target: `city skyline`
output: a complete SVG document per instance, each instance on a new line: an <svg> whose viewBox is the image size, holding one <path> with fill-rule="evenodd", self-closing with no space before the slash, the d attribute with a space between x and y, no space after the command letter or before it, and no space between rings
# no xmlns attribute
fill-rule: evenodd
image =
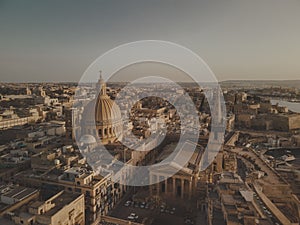
<svg viewBox="0 0 300 225"><path fill-rule="evenodd" d="M138 85L132 88L113 83L107 84L101 75L95 88L86 86L82 89L75 88L73 84L8 84L4 83L0 85L0 157L0 224L11 224L54 225L58 224L103 225L159 225L169 223L176 225L188 224L223 225L264 224L268 225L289 224L299 224L300 192L299 186L300 138L300 96L299 89L286 86L265 86L261 89L246 85L241 88L239 82L228 84L224 90L224 103L217 103L219 94L214 91L200 89L194 85L172 86L162 82L157 85ZM130 111L130 119L125 115ZM189 95L190 101L183 97Z"/></svg>
<svg viewBox="0 0 300 225"><path fill-rule="evenodd" d="M226 0L133 0L119 1L113 0L81 1L77 0L25 1L0 0L0 225L181 225L296 225L300 223L300 83L299 44L300 0Z"/></svg>

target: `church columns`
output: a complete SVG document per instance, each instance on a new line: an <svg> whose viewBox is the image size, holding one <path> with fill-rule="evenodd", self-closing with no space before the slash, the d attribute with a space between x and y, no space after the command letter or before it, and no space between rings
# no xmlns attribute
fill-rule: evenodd
<svg viewBox="0 0 300 225"><path fill-rule="evenodd" d="M191 199L192 193L192 180L190 180L189 183L189 199Z"/></svg>
<svg viewBox="0 0 300 225"><path fill-rule="evenodd" d="M153 176L150 172L149 176L149 180L150 186L149 185L150 189L150 196L152 196L153 192L153 184L152 186L153 178L152 180Z"/></svg>
<svg viewBox="0 0 300 225"><path fill-rule="evenodd" d="M111 126L109 130L110 130L110 135L111 137L115 136L113 132L113 128Z"/></svg>
<svg viewBox="0 0 300 225"><path fill-rule="evenodd" d="M107 138L111 137L110 132L110 127L107 127L106 130L106 137L109 137Z"/></svg>
<svg viewBox="0 0 300 225"><path fill-rule="evenodd" d="M168 193L168 179L169 178L165 177L165 193Z"/></svg>
<svg viewBox="0 0 300 225"><path fill-rule="evenodd" d="M172 178L173 185L172 189L174 198L176 195L176 178Z"/></svg>
<svg viewBox="0 0 300 225"><path fill-rule="evenodd" d="M184 179L181 179L181 198L184 198Z"/></svg>
<svg viewBox="0 0 300 225"><path fill-rule="evenodd" d="M101 127L98 131L98 133L99 137L103 139L104 138L109 138L114 137L116 132L115 130L116 129L111 126L107 126L105 127Z"/></svg>
<svg viewBox="0 0 300 225"><path fill-rule="evenodd" d="M156 194L159 195L160 191L160 185L159 180L159 176L157 173L156 178Z"/></svg>
<svg viewBox="0 0 300 225"><path fill-rule="evenodd" d="M158 174L154 173L156 174L150 174L149 176L150 186L150 195L169 195L173 197L179 197L182 199L186 198L191 199L192 199L194 191L194 185L195 185L193 177L189 177L175 176L168 178L162 174Z"/></svg>

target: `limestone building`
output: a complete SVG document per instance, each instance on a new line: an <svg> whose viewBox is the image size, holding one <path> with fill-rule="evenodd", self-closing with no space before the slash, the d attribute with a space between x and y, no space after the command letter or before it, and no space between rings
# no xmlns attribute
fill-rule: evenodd
<svg viewBox="0 0 300 225"><path fill-rule="evenodd" d="M203 152L202 146L197 146L196 150L189 161L184 165L180 165L176 163L176 160L168 164L162 165L156 165L150 168L150 182L152 183L153 181L157 183L150 186L150 195L155 195L160 196L164 195L165 197L169 196L185 198L191 199L194 195L196 191L199 172L201 171L199 166ZM191 149L194 147L195 143L186 142L182 147L183 155L187 149ZM170 176L171 171L175 170L179 170L175 175ZM157 182L163 180L162 182Z"/></svg>
<svg viewBox="0 0 300 225"><path fill-rule="evenodd" d="M52 193L45 193L25 204L25 201L22 205L6 214L4 218L0 219L1 224L28 225L85 225L85 214L84 195L76 193L77 194L72 194L62 191L54 194Z"/></svg>

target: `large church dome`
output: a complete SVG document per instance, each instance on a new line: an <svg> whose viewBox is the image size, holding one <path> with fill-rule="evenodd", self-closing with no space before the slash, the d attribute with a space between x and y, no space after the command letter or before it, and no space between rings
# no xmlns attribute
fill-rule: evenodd
<svg viewBox="0 0 300 225"><path fill-rule="evenodd" d="M83 125L84 133L87 134L97 135L101 140L103 144L111 143L121 136L122 132L122 122L121 113L119 107L115 104L113 100L112 101L106 92L106 84L101 75L97 85L98 92L100 88L100 91L98 97L87 105L84 110L83 117L84 124Z"/></svg>
<svg viewBox="0 0 300 225"><path fill-rule="evenodd" d="M97 123L97 125L114 124L118 124L119 123L121 119L121 115L119 107L115 104L114 105L114 101L109 98L109 96L103 96L99 95L95 107L95 119Z"/></svg>

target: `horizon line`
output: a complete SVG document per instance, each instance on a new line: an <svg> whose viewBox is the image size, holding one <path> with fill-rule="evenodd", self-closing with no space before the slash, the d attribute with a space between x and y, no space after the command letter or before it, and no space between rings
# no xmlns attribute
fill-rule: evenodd
<svg viewBox="0 0 300 225"><path fill-rule="evenodd" d="M274 82L293 81L300 81L300 79L242 79L230 79L226 80L218 81L219 83L228 82L252 82L257 81ZM24 81L20 82L14 81L0 81L0 84L7 84L11 83L16 84L29 84L48 83L53 83L57 84L62 83L79 83L79 81ZM129 81L108 81L108 83L127 83L131 81ZM175 81L173 82L184 83L195 83L193 82L179 81ZM203 82L206 83L210 83L208 82ZM96 82L92 82L90 83L94 83ZM86 83L88 83L87 81Z"/></svg>

